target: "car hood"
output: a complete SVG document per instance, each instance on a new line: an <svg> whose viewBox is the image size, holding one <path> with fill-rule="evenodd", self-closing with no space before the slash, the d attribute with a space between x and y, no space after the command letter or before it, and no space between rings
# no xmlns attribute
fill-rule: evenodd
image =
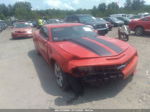
<svg viewBox="0 0 150 112"><path fill-rule="evenodd" d="M131 21L139 21L141 19L131 19Z"/></svg>
<svg viewBox="0 0 150 112"><path fill-rule="evenodd" d="M111 39L107 37L99 37L91 38L93 39L86 37L81 38L83 39L79 38L81 39L73 39L65 41L59 42L54 43L61 49L65 51L70 54L79 58L94 58L106 56L116 56L120 54L126 50L127 50L129 46L130 45L126 43L117 39Z"/></svg>
<svg viewBox="0 0 150 112"><path fill-rule="evenodd" d="M121 24L125 22L121 21L116 21L116 23L121 23Z"/></svg>
<svg viewBox="0 0 150 112"><path fill-rule="evenodd" d="M94 26L103 24L107 24L102 22L101 22L94 20L96 21L89 21L84 23L84 24Z"/></svg>

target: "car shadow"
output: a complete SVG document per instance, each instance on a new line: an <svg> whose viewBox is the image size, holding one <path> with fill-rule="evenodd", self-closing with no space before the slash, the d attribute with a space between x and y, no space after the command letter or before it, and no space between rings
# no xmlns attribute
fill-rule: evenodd
<svg viewBox="0 0 150 112"><path fill-rule="evenodd" d="M13 41L14 40L22 40L27 39L31 39L33 37L23 37L19 38L12 38L8 39Z"/></svg>
<svg viewBox="0 0 150 112"><path fill-rule="evenodd" d="M56 100L55 98L55 105L60 106L64 106L68 104L66 102L71 99L75 95L71 92L73 91L66 91L66 92L61 90L57 85L55 81L54 74L52 69L45 61L42 57L37 54L35 50L33 50L28 52L28 56L30 57L34 64L37 74L38 78L39 77L43 90L49 94L54 95L52 96L57 96ZM80 97L74 101L71 105L73 105L90 102L93 101L101 100L114 97L115 96L131 81L131 78L128 78L128 79L120 81L117 81L111 82L107 84L102 84L102 83L98 85L84 85L84 92L83 96Z"/></svg>
<svg viewBox="0 0 150 112"><path fill-rule="evenodd" d="M145 32L144 34L140 36L136 36L135 33L131 33L130 36L142 37L146 38L150 38L150 33L149 32Z"/></svg>

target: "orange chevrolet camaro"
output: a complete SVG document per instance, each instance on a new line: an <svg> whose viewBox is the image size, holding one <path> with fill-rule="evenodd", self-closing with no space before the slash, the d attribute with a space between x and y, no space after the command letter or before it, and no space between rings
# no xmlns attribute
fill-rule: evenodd
<svg viewBox="0 0 150 112"><path fill-rule="evenodd" d="M138 59L137 50L133 47L127 43L117 39L109 38L106 36L99 36L94 30L89 27L83 24L75 23L65 23L61 24L45 25L39 30L35 31L34 36L33 34L33 39L37 52L42 55L47 62L47 63L52 64L54 69L54 73L56 77L56 81L59 87L64 89L71 85L78 89L76 90L81 90L81 86L79 85L80 81L92 82L95 81L107 81L115 79L125 79L128 77L133 75L135 71L137 65Z"/></svg>

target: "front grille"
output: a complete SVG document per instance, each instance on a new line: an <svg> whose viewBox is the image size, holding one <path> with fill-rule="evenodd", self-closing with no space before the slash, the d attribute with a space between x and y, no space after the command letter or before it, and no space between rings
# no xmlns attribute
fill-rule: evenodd
<svg viewBox="0 0 150 112"><path fill-rule="evenodd" d="M96 25L96 29L101 28L106 28L106 24L98 24L100 25Z"/></svg>
<svg viewBox="0 0 150 112"><path fill-rule="evenodd" d="M83 77L84 80L103 80L118 79L122 79L123 77L122 71L121 73L122 68L119 67L122 65L115 65L113 66L101 66L91 67L93 68L86 71L84 71L76 70L76 73L81 74L85 74Z"/></svg>
<svg viewBox="0 0 150 112"><path fill-rule="evenodd" d="M117 76L117 75L121 74L121 70L117 68L120 66L106 66L104 67L94 67L94 70L93 71L88 73L87 75L89 76L94 75L98 75L103 78L107 77L110 78L114 78L112 77L116 78Z"/></svg>
<svg viewBox="0 0 150 112"><path fill-rule="evenodd" d="M16 33L26 33L26 31L16 31Z"/></svg>

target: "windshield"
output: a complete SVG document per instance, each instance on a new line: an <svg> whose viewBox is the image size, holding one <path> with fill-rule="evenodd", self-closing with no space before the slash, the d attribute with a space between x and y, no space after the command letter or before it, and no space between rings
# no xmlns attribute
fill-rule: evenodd
<svg viewBox="0 0 150 112"><path fill-rule="evenodd" d="M14 27L17 28L25 28L30 27L30 25L22 23L18 23L14 24Z"/></svg>
<svg viewBox="0 0 150 112"><path fill-rule="evenodd" d="M97 18L97 21L104 22L108 22L102 18Z"/></svg>
<svg viewBox="0 0 150 112"><path fill-rule="evenodd" d="M57 19L49 19L51 20L47 20L47 22L48 24L53 23L59 23L59 20Z"/></svg>
<svg viewBox="0 0 150 112"><path fill-rule="evenodd" d="M115 21L119 21L118 20L117 18L111 18L111 20Z"/></svg>
<svg viewBox="0 0 150 112"><path fill-rule="evenodd" d="M92 22L96 20L96 18L92 16L80 16L79 19L81 23L85 23Z"/></svg>
<svg viewBox="0 0 150 112"><path fill-rule="evenodd" d="M83 25L81 26L73 26L69 27L55 28L52 29L52 36L54 41L62 41L75 38L88 37L93 37L97 36L97 33L93 31L93 29L87 26Z"/></svg>
<svg viewBox="0 0 150 112"><path fill-rule="evenodd" d="M123 20L130 21L130 19L126 17L127 18L123 18L125 19Z"/></svg>
<svg viewBox="0 0 150 112"><path fill-rule="evenodd" d="M138 15L136 16L131 17L131 19L138 19L142 17L143 16Z"/></svg>

